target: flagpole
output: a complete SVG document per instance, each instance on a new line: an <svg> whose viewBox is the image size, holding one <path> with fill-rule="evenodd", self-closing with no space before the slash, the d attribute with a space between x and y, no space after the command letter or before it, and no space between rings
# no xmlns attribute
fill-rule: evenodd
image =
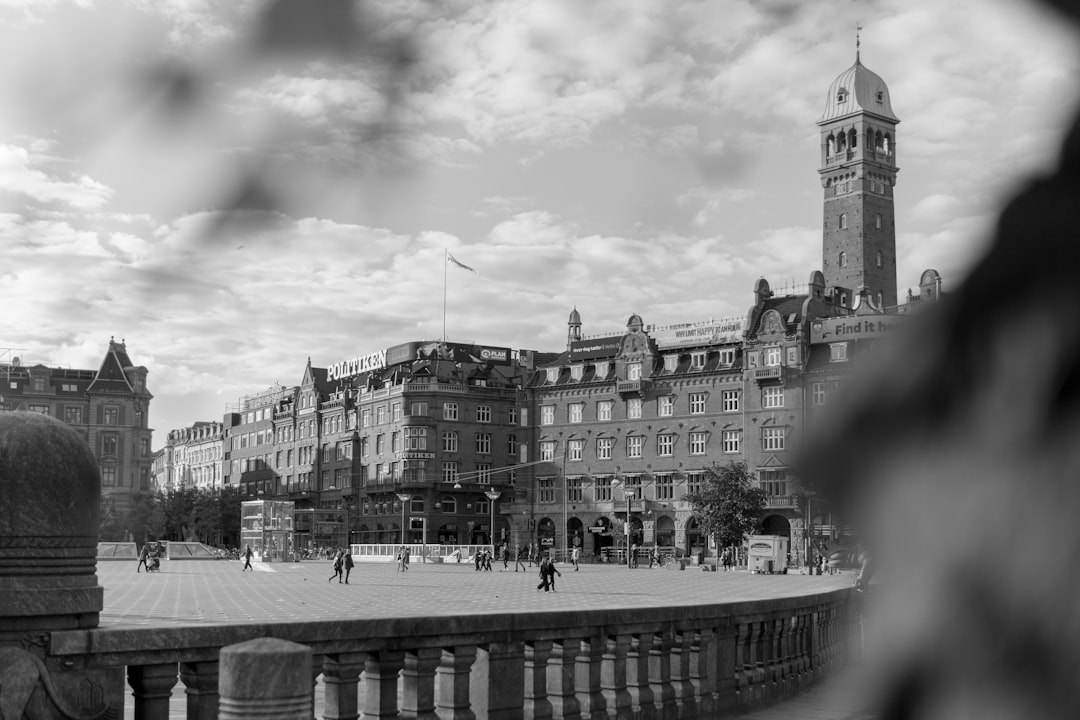
<svg viewBox="0 0 1080 720"><path fill-rule="evenodd" d="M444 260L443 264L444 270L444 282L443 305L442 341L444 346L446 342L446 315L447 293L447 276L448 252L444 247Z"/></svg>

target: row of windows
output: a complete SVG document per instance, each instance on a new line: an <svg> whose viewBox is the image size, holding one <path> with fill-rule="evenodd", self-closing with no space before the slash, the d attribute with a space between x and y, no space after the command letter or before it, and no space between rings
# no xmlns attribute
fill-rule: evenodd
<svg viewBox="0 0 1080 720"><path fill-rule="evenodd" d="M628 474L620 476L620 490L615 494L612 476L600 475L589 478L582 476L569 476L565 478L566 503L585 503L590 489L593 502L607 502L624 499L627 492L631 493L631 500L647 500L666 501L680 499L686 495L700 493L704 486L705 472L689 472L684 474L684 482L679 482L674 473L652 473L652 498L648 497L646 484L642 475ZM785 469L760 470L758 484L771 497L788 496L787 474ZM557 478L539 478L538 483L538 502L545 504L556 503L558 493Z"/></svg>
<svg viewBox="0 0 1080 720"><path fill-rule="evenodd" d="M848 218L847 213L841 213L838 218L838 229L848 229ZM875 229L882 229L883 225L883 220L881 214L875 214L874 221ZM878 266L880 267L880 253Z"/></svg>
<svg viewBox="0 0 1080 720"><path fill-rule="evenodd" d="M763 450L785 450L786 427L768 427L761 429L761 445ZM725 430L720 433L721 449L724 454L742 453L743 430ZM674 433L661 433L656 436L655 453L657 457L673 457L679 436ZM571 439L564 445L565 459L569 462L584 462L588 443L586 439ZM697 431L688 434L688 450L691 455L706 455L711 432ZM625 458L643 458L647 438L643 435L626 435L625 440ZM600 437L595 439L595 460L611 460L617 443L617 437ZM556 460L557 441L546 440L539 443L539 460L552 462Z"/></svg>
<svg viewBox="0 0 1080 720"><path fill-rule="evenodd" d="M709 393L690 393L687 408L690 414L705 414ZM615 400L603 400L595 402L595 420L600 421L609 421L613 419ZM676 396L668 395L656 399L656 413L658 417L670 417L674 415ZM643 417L644 400L640 398L629 398L624 403L626 419L639 419ZM722 412L737 412L740 408L740 391L722 391ZM580 423L585 421L585 402L567 404L567 422L572 423ZM556 421L556 405L541 405L540 410L540 425L554 425Z"/></svg>

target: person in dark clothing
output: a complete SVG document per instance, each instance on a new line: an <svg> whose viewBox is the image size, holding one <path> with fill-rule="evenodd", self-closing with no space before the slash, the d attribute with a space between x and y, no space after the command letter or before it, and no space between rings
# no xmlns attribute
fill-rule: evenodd
<svg viewBox="0 0 1080 720"><path fill-rule="evenodd" d="M137 573L142 571L141 569L145 568L149 571L147 563L149 552L149 544L147 541L143 546L139 555L137 569Z"/></svg>
<svg viewBox="0 0 1080 720"><path fill-rule="evenodd" d="M253 553L250 547L250 545L246 545L244 555L245 560L245 564L242 569L243 572L249 569L253 570L251 564L251 560L253 556Z"/></svg>
<svg viewBox="0 0 1080 720"><path fill-rule="evenodd" d="M351 554L351 549L345 553L343 562L344 572L344 583L349 584L349 575L354 566L353 558Z"/></svg>
<svg viewBox="0 0 1080 720"><path fill-rule="evenodd" d="M483 551L478 549L474 555L475 572L480 572L483 560Z"/></svg>
<svg viewBox="0 0 1080 720"><path fill-rule="evenodd" d="M501 550L502 558L503 562L504 570L508 569L508 563L510 554L509 547L508 543L504 543Z"/></svg>
<svg viewBox="0 0 1080 720"><path fill-rule="evenodd" d="M558 574L561 578L561 573L555 567L554 562L545 557L541 562L539 574L541 581L537 588L538 590L543 588L545 592L550 591L555 592L555 585L554 576Z"/></svg>
<svg viewBox="0 0 1080 720"><path fill-rule="evenodd" d="M521 548L519 544L516 549L515 558L515 572L518 572L518 566L521 566L522 571L527 571L527 567L526 563L528 556L528 546L525 548Z"/></svg>

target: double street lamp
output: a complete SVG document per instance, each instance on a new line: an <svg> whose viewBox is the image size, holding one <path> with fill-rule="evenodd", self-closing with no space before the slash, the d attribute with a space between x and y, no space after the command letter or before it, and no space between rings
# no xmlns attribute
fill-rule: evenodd
<svg viewBox="0 0 1080 720"><path fill-rule="evenodd" d="M627 553L627 569L632 568L631 531L631 519L632 501L636 495L636 491L628 487L624 487L623 493L627 503L626 531ZM610 482L614 493L622 486L622 483L617 477Z"/></svg>

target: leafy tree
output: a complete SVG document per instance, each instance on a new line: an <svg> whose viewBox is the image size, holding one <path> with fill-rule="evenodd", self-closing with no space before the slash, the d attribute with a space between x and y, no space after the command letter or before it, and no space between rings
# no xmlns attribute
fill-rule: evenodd
<svg viewBox="0 0 1080 720"><path fill-rule="evenodd" d="M117 511L113 499L102 496L100 501L99 522L99 541L106 542L122 542L127 540L127 531L124 520Z"/></svg>
<svg viewBox="0 0 1080 720"><path fill-rule="evenodd" d="M765 512L766 492L754 484L754 479L745 463L732 462L725 466L715 465L705 469L702 491L686 495L686 500L690 503L703 533L716 539L718 547L741 544L747 535L753 533Z"/></svg>

